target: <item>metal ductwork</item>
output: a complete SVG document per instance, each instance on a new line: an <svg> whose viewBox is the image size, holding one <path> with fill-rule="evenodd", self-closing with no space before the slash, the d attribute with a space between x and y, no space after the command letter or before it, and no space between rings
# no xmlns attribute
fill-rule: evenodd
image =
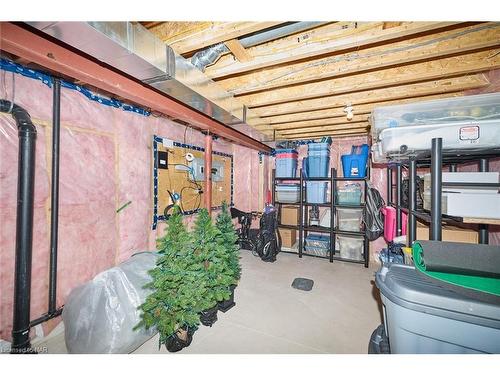
<svg viewBox="0 0 500 375"><path fill-rule="evenodd" d="M146 83L185 104L228 126L233 127L241 132L259 140L265 136L244 122L252 117L244 108L242 103L207 77L190 63L139 23L123 22L29 22L30 25L59 40Z"/></svg>
<svg viewBox="0 0 500 375"><path fill-rule="evenodd" d="M328 23L326 22L293 22L293 23L266 31L257 33L240 39L238 39L240 43L244 48L248 48L254 46L303 31ZM206 67L216 62L222 54L229 52L228 47L223 43L219 43L194 54L191 59L191 63L196 67L203 72Z"/></svg>

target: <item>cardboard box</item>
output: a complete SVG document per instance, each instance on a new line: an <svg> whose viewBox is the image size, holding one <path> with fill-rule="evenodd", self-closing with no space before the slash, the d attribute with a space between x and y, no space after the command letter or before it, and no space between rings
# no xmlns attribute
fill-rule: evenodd
<svg viewBox="0 0 500 375"><path fill-rule="evenodd" d="M289 229L279 228L279 231L281 238L282 243L282 247L292 248L297 241L297 230L295 229Z"/></svg>
<svg viewBox="0 0 500 375"><path fill-rule="evenodd" d="M299 207L295 206L291 206L289 205L287 206L282 206L281 209L281 224L288 225L296 225L298 224L299 212Z"/></svg>
<svg viewBox="0 0 500 375"><path fill-rule="evenodd" d="M478 242L478 232L470 229L466 229L450 225L442 226L442 241L457 242L477 244ZM416 240L429 240L429 226L423 224L417 221L417 231Z"/></svg>

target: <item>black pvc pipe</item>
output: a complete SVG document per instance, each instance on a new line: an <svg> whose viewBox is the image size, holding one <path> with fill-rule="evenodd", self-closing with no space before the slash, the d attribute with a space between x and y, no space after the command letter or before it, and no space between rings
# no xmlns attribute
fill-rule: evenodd
<svg viewBox="0 0 500 375"><path fill-rule="evenodd" d="M397 164L396 169L396 236L401 236L402 232L402 213L401 209L402 199L402 168L401 164Z"/></svg>
<svg viewBox="0 0 500 375"><path fill-rule="evenodd" d="M36 130L27 111L21 107L6 100L0 100L0 112L8 112L12 109L11 113L16 122L18 128L19 146L18 171L17 204L16 237L15 262L15 274L12 339L11 352L18 353L30 348L30 340L29 336L30 326L30 306L32 251L33 229L34 199L35 163Z"/></svg>
<svg viewBox="0 0 500 375"><path fill-rule="evenodd" d="M488 244L489 242L489 226L486 224L479 224L479 229L478 233L479 237L479 243L482 244ZM482 172L489 172L489 160L487 159L480 159L479 162L479 171Z"/></svg>
<svg viewBox="0 0 500 375"><path fill-rule="evenodd" d="M59 198L59 177L60 121L60 96L61 88L59 79L54 79L53 86L53 94L52 149L52 159L51 198L51 226L50 249L49 287L49 294L48 315L53 314L56 310L57 276L57 262L58 240L58 220Z"/></svg>
<svg viewBox="0 0 500 375"><path fill-rule="evenodd" d="M393 201L393 195L392 176L392 171L391 167L388 166L387 169L387 205L390 205Z"/></svg>
<svg viewBox="0 0 500 375"><path fill-rule="evenodd" d="M416 201L417 203L417 165L415 159L411 158L409 164L409 200L408 233L408 246L412 246L413 243L416 239L416 217L414 213L417 207Z"/></svg>
<svg viewBox="0 0 500 375"><path fill-rule="evenodd" d="M438 241L442 241L442 162L442 138L432 138L431 157L431 217L430 240Z"/></svg>

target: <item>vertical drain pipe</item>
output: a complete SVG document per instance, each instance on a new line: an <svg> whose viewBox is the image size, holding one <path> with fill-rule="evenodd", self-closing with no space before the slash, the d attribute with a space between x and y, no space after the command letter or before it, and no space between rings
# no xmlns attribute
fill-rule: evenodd
<svg viewBox="0 0 500 375"><path fill-rule="evenodd" d="M0 112L11 113L15 120L18 128L19 145L18 168L17 207L15 260L15 273L12 342L11 353L20 353L28 351L30 347L30 303L31 281L32 251L33 229L34 201L35 161L36 129L32 122L28 113L21 107L6 100L0 100Z"/></svg>
<svg viewBox="0 0 500 375"><path fill-rule="evenodd" d="M205 161L204 165L205 169L205 207L211 215L212 199L212 172L211 174L212 166L212 137L209 131L205 136Z"/></svg>
<svg viewBox="0 0 500 375"><path fill-rule="evenodd" d="M58 232L59 182L60 126L60 96L61 88L59 79L55 78L53 81L53 104L52 159L51 197L51 227L50 250L49 302L48 306L48 315L53 315L56 311L57 279L57 261L58 239Z"/></svg>

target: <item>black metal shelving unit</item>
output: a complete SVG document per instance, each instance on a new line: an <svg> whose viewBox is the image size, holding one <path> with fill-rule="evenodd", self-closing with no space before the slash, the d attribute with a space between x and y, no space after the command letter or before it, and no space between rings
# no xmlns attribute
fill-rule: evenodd
<svg viewBox="0 0 500 375"><path fill-rule="evenodd" d="M366 197L366 189L369 176L365 178L351 178L337 177L335 168L331 168L330 173L330 177L314 178L303 178L301 169L299 172L300 177L288 178L279 178L275 176L275 170L272 171L272 199L273 203L278 210L278 227L285 229L297 229L299 233L298 253L289 251L281 251L285 253L297 254L301 259L303 255L328 259L331 263L335 260L363 264L368 268L369 260L369 254L368 241L364 231L354 232L339 230L336 225L336 208L356 208L360 209L364 208L364 203L357 205L336 204L336 196L337 182L345 182L350 181L363 182L364 187L362 196ZM336 234L343 235L363 237L363 260L358 260L343 258L336 255ZM321 256L304 252L304 241L308 232L327 233L330 237L330 250L328 256ZM319 204L307 202L306 182L315 182L317 181L330 182L330 202ZM299 182L299 202L295 203L280 202L275 200L276 184L285 182ZM308 221L308 207L314 206L330 208L330 227L312 226L307 225ZM287 225L281 224L281 205L299 206L299 216L297 225Z"/></svg>
<svg viewBox="0 0 500 375"><path fill-rule="evenodd" d="M444 166L448 166L450 172L457 172L457 165L476 161L479 165L478 172L489 172L489 158L500 157L500 147L487 150L466 150L458 152L443 151L441 138L433 138L431 142L431 150L420 153L396 164L389 164L387 168L387 198L388 204L396 208L396 226L397 236L401 235L402 221L402 212L408 213L408 228L407 235L410 246L416 239L416 223L417 219L430 224L429 240L442 241L442 223L454 224L467 223L463 217L451 216L442 214L441 205L443 183L442 178L442 171ZM430 212L417 208L417 168L426 168L430 166L431 176L431 208ZM408 166L409 194L408 207L401 207L402 166ZM488 223L478 223L479 243L488 244ZM459 186L485 186L481 183L470 183L466 184L460 183ZM396 172L396 184L392 183L394 168ZM444 185L450 187L458 185L451 183L445 183ZM489 186L500 187L500 184L486 184ZM396 202L393 202L394 195L395 191Z"/></svg>

